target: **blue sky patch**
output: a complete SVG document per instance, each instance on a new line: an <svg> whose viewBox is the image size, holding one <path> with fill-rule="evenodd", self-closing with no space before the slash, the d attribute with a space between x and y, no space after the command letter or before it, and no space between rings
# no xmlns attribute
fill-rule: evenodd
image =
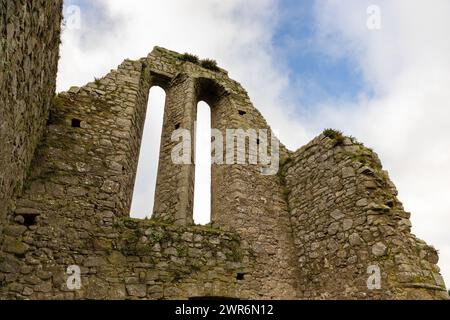
<svg viewBox="0 0 450 320"><path fill-rule="evenodd" d="M284 0L279 2L279 22L273 37L273 45L280 60L284 60L284 64L288 67L291 93L297 103L307 109L327 101L336 101L353 102L357 100L360 95L372 96L372 92L367 86L357 60L350 56L346 56L338 58L331 57L317 41L317 33L315 15L314 1L306 1Z"/></svg>

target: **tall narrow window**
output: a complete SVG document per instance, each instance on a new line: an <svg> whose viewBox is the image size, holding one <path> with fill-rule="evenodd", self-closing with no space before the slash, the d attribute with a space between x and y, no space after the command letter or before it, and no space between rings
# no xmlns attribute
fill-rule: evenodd
<svg viewBox="0 0 450 320"><path fill-rule="evenodd" d="M152 87L150 91L141 146L132 202L130 216L136 218L141 218L150 217L153 211L154 200L160 148L163 121L165 98L165 93L163 89L159 87Z"/></svg>
<svg viewBox="0 0 450 320"><path fill-rule="evenodd" d="M209 106L204 102L199 102L197 108L197 117L195 139L195 177L193 218L196 224L207 224L211 222L211 111Z"/></svg>

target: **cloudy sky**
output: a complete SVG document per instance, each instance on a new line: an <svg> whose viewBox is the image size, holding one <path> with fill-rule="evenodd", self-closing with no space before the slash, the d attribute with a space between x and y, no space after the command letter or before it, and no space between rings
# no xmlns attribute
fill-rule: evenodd
<svg viewBox="0 0 450 320"><path fill-rule="evenodd" d="M356 137L377 152L400 192L399 197L407 210L412 212L413 233L439 249L441 267L446 283L450 285L450 169L450 105L450 1L372 0L308 0L303 1L287 0L181 0L177 1L157 0L65 0L66 18L73 17L73 5L80 7L81 17L79 26L68 24L64 31L58 77L58 90L63 91L74 85L83 85L115 68L126 58L136 59L147 55L155 45L214 59L247 89L253 102L287 146L294 150L307 142L327 127L336 128ZM149 108L139 166L132 211L133 217L143 217L151 213L157 155L164 99L164 91L154 87L150 93ZM203 224L208 220L208 178L205 174L196 185L196 221ZM366 11L373 4L380 9L380 29L368 28L368 18L377 16ZM204 159L207 151L199 150L199 160ZM199 119L199 131L205 124L204 116Z"/></svg>

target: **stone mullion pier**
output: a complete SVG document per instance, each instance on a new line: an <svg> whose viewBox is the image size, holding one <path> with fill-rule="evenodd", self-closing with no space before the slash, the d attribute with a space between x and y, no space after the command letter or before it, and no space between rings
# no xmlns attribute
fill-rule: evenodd
<svg viewBox="0 0 450 320"><path fill-rule="evenodd" d="M260 165L248 164L249 143L247 137L245 154L246 164L225 164L212 166L212 219L214 223L222 228L235 231L241 238L246 240L246 245L254 254L253 260L242 271L243 279L239 281L242 292L251 296L254 287L258 287L262 294L253 298L274 298L292 298L295 294L295 264L287 204L283 198L278 175L265 176L260 173ZM221 130L224 141L224 161L227 157L226 152L232 145L225 145L226 140L226 129L257 130L261 128L270 130L269 126L258 114L243 90L239 90L233 93L219 97L212 107L212 127ZM236 140L234 146L234 153L235 161L238 153Z"/></svg>
<svg viewBox="0 0 450 320"><path fill-rule="evenodd" d="M233 184L234 180L233 177L239 176L240 172L237 165L229 165L225 164L227 151L226 144L226 129L230 129L237 128L236 121L232 122L236 115L237 111L232 104L229 96L225 95L215 102L211 109L212 113L211 122L212 128L217 129L221 132L223 141L223 164L212 164L212 179L211 183L212 199L212 221L223 227L236 225L237 221L233 219L234 214L238 209L234 191L237 187Z"/></svg>
<svg viewBox="0 0 450 320"><path fill-rule="evenodd" d="M159 219L166 221L184 225L193 223L194 159L194 122L196 118L196 104L195 83L194 79L182 74L180 74L169 83L166 88L166 98L160 150L160 154L154 204L153 217ZM182 137L172 140L172 134L179 129L185 129L189 131L188 135L183 137L190 146L190 150L182 149L189 154L188 163L174 163L172 156L173 149L182 143Z"/></svg>

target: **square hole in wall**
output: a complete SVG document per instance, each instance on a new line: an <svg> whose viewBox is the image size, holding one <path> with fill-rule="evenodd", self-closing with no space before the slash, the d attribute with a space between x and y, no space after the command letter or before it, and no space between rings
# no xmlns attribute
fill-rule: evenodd
<svg viewBox="0 0 450 320"><path fill-rule="evenodd" d="M24 219L24 225L29 226L37 224L37 217L39 216L35 215L23 215Z"/></svg>
<svg viewBox="0 0 450 320"><path fill-rule="evenodd" d="M180 123L177 123L175 126L175 130L179 129L180 127Z"/></svg>
<svg viewBox="0 0 450 320"><path fill-rule="evenodd" d="M237 273L236 278L236 279L240 281L243 280L244 280L245 274L246 273Z"/></svg>
<svg viewBox="0 0 450 320"><path fill-rule="evenodd" d="M246 112L242 110L238 110L239 115L243 116L244 114L245 116Z"/></svg>
<svg viewBox="0 0 450 320"><path fill-rule="evenodd" d="M81 120L79 119L73 118L71 121L71 126L75 128L80 128L81 126Z"/></svg>
<svg viewBox="0 0 450 320"><path fill-rule="evenodd" d="M23 225L28 226L36 225L38 223L39 215L40 214L31 213L29 214L24 214L18 215L24 219L21 222Z"/></svg>

